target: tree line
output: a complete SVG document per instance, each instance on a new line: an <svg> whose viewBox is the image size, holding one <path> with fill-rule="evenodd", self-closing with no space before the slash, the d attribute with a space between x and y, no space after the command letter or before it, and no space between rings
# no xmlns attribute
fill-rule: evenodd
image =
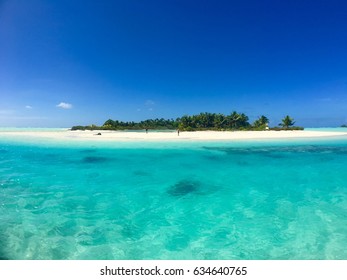
<svg viewBox="0 0 347 280"><path fill-rule="evenodd" d="M94 125L84 126L73 126L70 130L139 130L148 129L163 130L167 129L172 130L190 131L205 130L264 130L268 129L281 130L289 129L293 130L304 129L301 127L294 127L295 121L289 116L284 117L278 127L268 128L269 119L266 116L262 115L251 124L247 115L234 111L230 114L226 115L219 113L210 113L206 112L195 115L185 115L176 119L166 119L162 118L150 119L138 122L124 122L122 121L109 119L101 126Z"/></svg>

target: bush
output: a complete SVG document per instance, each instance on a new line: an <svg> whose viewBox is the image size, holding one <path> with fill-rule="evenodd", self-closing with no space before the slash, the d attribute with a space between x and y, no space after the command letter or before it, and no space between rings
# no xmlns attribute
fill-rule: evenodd
<svg viewBox="0 0 347 280"><path fill-rule="evenodd" d="M287 131L298 130L304 130L304 128L302 127L296 126L292 126L294 127L283 128L285 127L273 127L268 130L280 131L284 131L283 130Z"/></svg>

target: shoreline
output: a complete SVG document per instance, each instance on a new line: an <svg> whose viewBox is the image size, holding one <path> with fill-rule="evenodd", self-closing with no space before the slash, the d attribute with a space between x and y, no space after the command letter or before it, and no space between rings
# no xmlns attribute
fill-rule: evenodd
<svg viewBox="0 0 347 280"><path fill-rule="evenodd" d="M69 141L84 141L121 142L134 141L138 142L173 141L206 141L210 140L215 141L224 141L228 140L232 141L245 140L275 140L286 139L319 138L347 136L347 132L319 131L292 130L282 131L200 131L189 132L183 131L178 136L176 131L150 132L146 133L145 131L141 132L119 131L79 131L64 130L60 131L18 131L0 132L0 138L3 136L18 138L32 138ZM101 133L101 135L96 134Z"/></svg>

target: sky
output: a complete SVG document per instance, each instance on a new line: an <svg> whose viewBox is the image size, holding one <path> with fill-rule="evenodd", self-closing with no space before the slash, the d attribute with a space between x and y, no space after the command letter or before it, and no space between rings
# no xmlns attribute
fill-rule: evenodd
<svg viewBox="0 0 347 280"><path fill-rule="evenodd" d="M173 118L205 112L229 114L234 110L248 115L251 122L262 115L268 116L271 126L277 125L285 115L290 115L300 126L311 127L338 126L347 122L347 0L325 0L209 0L157 0L106 0L102 1L78 0L0 0L0 127L70 127L74 125L103 124L108 118L125 121L136 121L152 118Z"/></svg>

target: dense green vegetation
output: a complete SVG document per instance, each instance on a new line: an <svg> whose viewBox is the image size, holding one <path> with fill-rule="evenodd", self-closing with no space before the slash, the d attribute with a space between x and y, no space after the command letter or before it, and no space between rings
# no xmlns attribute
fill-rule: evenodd
<svg viewBox="0 0 347 280"><path fill-rule="evenodd" d="M154 129L158 130L171 129L177 129L178 125L177 120L170 119L166 119L160 118L162 119L149 119L144 121L138 122L126 122L115 120L108 119L102 126L91 125L87 126L73 126L71 130L133 130Z"/></svg>
<svg viewBox="0 0 347 280"><path fill-rule="evenodd" d="M175 119L150 119L139 122L126 122L108 119L102 126L91 125L87 126L73 126L71 130L134 130L153 129L157 130L170 129L178 129L182 131L211 130L264 130L268 128L269 119L263 115L261 116L251 124L248 117L243 113L239 113L235 111L228 115L217 113L201 113L197 115L185 115L180 118ZM300 127L293 127L295 122L291 117L287 116L282 120L281 127L273 128L277 130L284 129L304 129Z"/></svg>
<svg viewBox="0 0 347 280"><path fill-rule="evenodd" d="M287 116L284 117L286 118L283 118L281 123L279 125L286 129L287 129L291 126L293 126L295 122L291 117L287 115Z"/></svg>

